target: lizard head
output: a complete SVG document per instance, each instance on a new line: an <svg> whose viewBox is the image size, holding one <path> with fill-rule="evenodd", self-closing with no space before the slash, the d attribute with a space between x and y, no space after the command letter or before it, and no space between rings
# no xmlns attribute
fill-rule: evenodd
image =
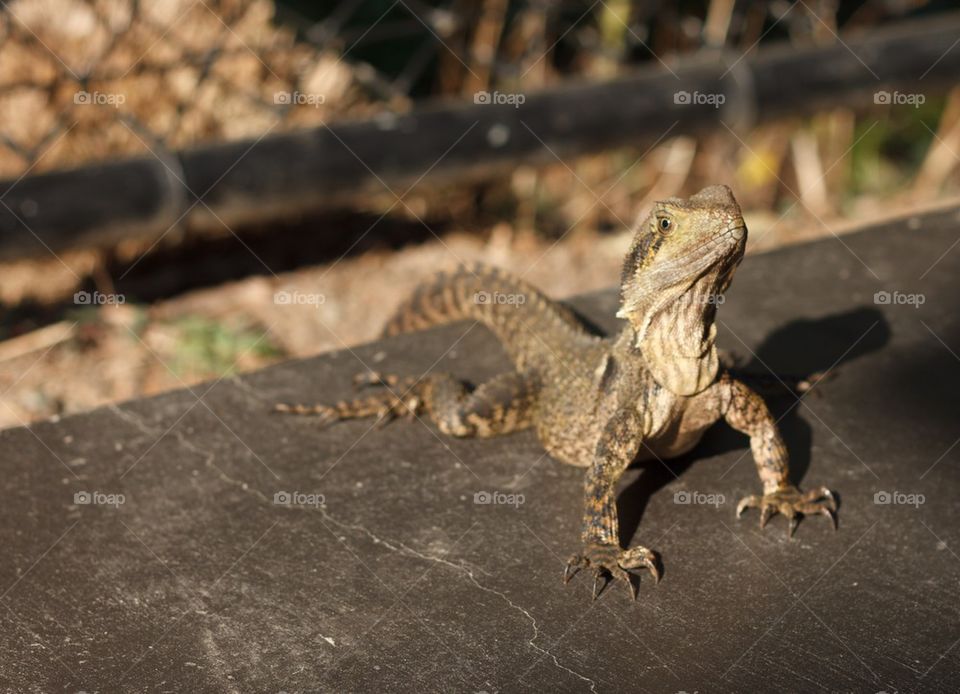
<svg viewBox="0 0 960 694"><path fill-rule="evenodd" d="M676 364L662 365L661 371L686 371L682 374L663 376L672 384L660 383L679 393L695 392L716 374L716 352L713 344L716 332L714 321L715 311L744 253L747 232L739 206L727 186L718 185L706 188L688 199L673 198L656 203L649 215L638 227L624 264L621 281L621 307L617 315L629 321L635 334L635 344L642 350L647 361L677 359Z"/></svg>

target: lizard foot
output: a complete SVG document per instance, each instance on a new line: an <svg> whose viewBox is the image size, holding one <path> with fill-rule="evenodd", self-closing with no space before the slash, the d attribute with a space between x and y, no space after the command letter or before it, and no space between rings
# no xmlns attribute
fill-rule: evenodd
<svg viewBox="0 0 960 694"><path fill-rule="evenodd" d="M831 491L825 487L819 487L805 493L792 485L761 496L755 495L744 497L737 506L738 519L747 508L760 508L760 527L764 528L770 518L779 513L787 517L789 522L788 536L792 537L798 524L800 515L820 514L829 517L835 530L837 529L836 501Z"/></svg>
<svg viewBox="0 0 960 694"><path fill-rule="evenodd" d="M614 545L589 543L585 546L581 553L572 555L568 560L563 577L564 585L582 568L593 568L594 574L593 600L597 598L602 589L600 581L605 576L624 581L633 599L637 598L637 589L628 570L644 567L648 569L658 583L661 575L656 563L656 554L641 545L625 551Z"/></svg>

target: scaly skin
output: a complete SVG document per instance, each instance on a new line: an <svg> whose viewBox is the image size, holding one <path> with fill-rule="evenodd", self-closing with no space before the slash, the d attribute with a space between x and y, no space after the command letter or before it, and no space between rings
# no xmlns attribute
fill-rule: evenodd
<svg viewBox="0 0 960 694"><path fill-rule="evenodd" d="M277 405L280 411L320 415L325 422L377 415L381 421L426 412L447 435L489 437L533 427L547 451L562 462L586 468L582 549L569 558L564 580L581 567L594 570L594 599L602 576L624 581L635 598L636 591L627 571L644 567L659 581L656 555L644 546L620 549L615 491L620 476L635 460L675 457L695 447L706 430L720 419L748 436L763 492L740 501L738 516L748 507L760 507L762 528L775 512L788 516L791 536L799 514L824 514L835 522L832 492L821 486L805 494L789 482L787 449L762 398L720 366L714 342L716 299L728 286L745 249L747 231L734 196L726 186L712 186L686 200L672 199L657 203L648 218L639 224L621 276L621 306L617 316L626 320L619 335L603 338L588 333L572 312L516 277L483 265L464 267L422 286L387 325L386 335L464 319L482 321L499 339L516 368L472 390L449 374L434 374L418 379L370 374L361 377L359 385L384 385L386 389L369 397L330 406Z"/></svg>

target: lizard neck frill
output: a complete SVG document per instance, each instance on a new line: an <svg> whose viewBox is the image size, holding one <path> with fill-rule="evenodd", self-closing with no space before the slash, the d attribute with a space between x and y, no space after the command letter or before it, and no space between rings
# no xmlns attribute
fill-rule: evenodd
<svg viewBox="0 0 960 694"><path fill-rule="evenodd" d="M658 293L659 300L646 305L642 313L630 310L625 306L619 315L628 319L635 346L642 353L645 365L661 386L678 395L689 396L703 391L715 381L719 368L719 359L715 345L716 329L714 321L717 304L723 299L720 293L729 282L729 274L725 268L712 267L686 287L676 286Z"/></svg>
<svg viewBox="0 0 960 694"><path fill-rule="evenodd" d="M625 281L621 289L621 307L616 316L626 319L635 335L635 345L642 353L645 366L661 386L678 395L689 396L703 391L715 381L719 370L719 360L715 345L716 327L714 322L717 308L743 255L747 230L741 225L729 227L686 252L657 260L637 271L625 272Z"/></svg>
<svg viewBox="0 0 960 694"><path fill-rule="evenodd" d="M639 346L644 358L644 362L656 381L666 389L678 395L689 396L703 391L715 381L719 370L719 359L715 345L716 327L712 321L704 323L702 317L691 316L689 310L683 310L679 302L669 307L652 319L643 342Z"/></svg>

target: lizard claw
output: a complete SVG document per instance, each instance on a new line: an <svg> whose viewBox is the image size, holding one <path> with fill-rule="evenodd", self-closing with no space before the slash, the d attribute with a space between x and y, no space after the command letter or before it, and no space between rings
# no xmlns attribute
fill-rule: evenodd
<svg viewBox="0 0 960 694"><path fill-rule="evenodd" d="M791 512L788 516L788 537L792 538L798 526L799 522L799 516L796 512Z"/></svg>
<svg viewBox="0 0 960 694"><path fill-rule="evenodd" d="M642 567L647 569L651 574L656 583L660 583L661 573L657 564L657 559L655 553L641 545L621 552L620 565L625 569L638 569Z"/></svg>
<svg viewBox="0 0 960 694"><path fill-rule="evenodd" d="M835 510L831 508L825 506L820 509L819 513L828 517L831 521L833 527L835 531L838 529L838 522Z"/></svg>
<svg viewBox="0 0 960 694"><path fill-rule="evenodd" d="M625 583L632 599L636 601L638 590L628 569L647 568L658 583L660 574L656 564L656 558L653 552L640 546L624 551L613 545L599 544L588 544L581 553L570 556L564 570L563 581L565 585L582 568L592 568L594 577L592 596L594 600L599 596L605 585L604 578L608 577Z"/></svg>
<svg viewBox="0 0 960 694"><path fill-rule="evenodd" d="M777 509L775 506L761 502L761 506L760 525L761 529L765 528L770 519L777 513Z"/></svg>
<svg viewBox="0 0 960 694"><path fill-rule="evenodd" d="M738 504L736 511L738 519L747 508L760 508L760 527L764 528L769 520L778 513L788 518L788 537L792 537L798 525L801 516L816 514L828 516L835 530L837 526L836 512L837 508L836 498L830 490L825 487L819 487L805 493L792 485L761 496L751 495L743 498Z"/></svg>

